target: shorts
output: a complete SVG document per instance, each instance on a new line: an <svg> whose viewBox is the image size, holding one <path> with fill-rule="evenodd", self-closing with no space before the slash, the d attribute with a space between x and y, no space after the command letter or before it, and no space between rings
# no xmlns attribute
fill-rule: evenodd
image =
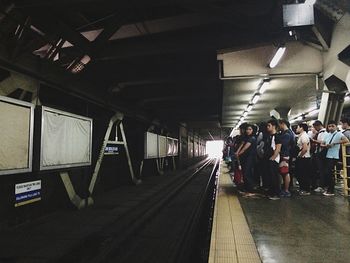
<svg viewBox="0 0 350 263"><path fill-rule="evenodd" d="M281 162L279 164L279 173L283 176L288 175L289 173L289 157L282 157Z"/></svg>

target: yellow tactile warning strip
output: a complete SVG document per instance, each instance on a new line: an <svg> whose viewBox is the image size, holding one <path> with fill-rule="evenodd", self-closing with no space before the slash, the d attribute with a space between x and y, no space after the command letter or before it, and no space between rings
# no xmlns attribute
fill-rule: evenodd
<svg viewBox="0 0 350 263"><path fill-rule="evenodd" d="M220 166L219 175L217 196L216 197L212 232L209 259L209 263L262 263L249 228L238 199L234 194L233 188L233 184L225 164L222 162Z"/></svg>

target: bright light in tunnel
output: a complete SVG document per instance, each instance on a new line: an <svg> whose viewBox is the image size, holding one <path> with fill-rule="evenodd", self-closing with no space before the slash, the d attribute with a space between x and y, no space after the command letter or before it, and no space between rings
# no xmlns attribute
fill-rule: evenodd
<svg viewBox="0 0 350 263"><path fill-rule="evenodd" d="M269 65L270 68L274 68L277 65L284 54L286 50L286 47L279 47L276 53L271 61Z"/></svg>
<svg viewBox="0 0 350 263"><path fill-rule="evenodd" d="M222 154L224 143L222 140L215 140L211 141L207 141L206 144L206 152L210 158L221 158L222 156Z"/></svg>

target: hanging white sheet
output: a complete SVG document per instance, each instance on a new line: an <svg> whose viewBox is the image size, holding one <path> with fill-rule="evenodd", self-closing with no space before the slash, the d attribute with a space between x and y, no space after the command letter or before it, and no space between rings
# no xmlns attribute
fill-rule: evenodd
<svg viewBox="0 0 350 263"><path fill-rule="evenodd" d="M91 149L92 127L92 120L87 118L49 109L44 107L42 115L42 136L41 159L41 170L50 169L54 169L62 167L86 166L91 164Z"/></svg>

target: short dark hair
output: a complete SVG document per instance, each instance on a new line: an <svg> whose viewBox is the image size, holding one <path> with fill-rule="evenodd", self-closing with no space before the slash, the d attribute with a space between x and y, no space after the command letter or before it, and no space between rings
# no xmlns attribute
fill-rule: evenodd
<svg viewBox="0 0 350 263"><path fill-rule="evenodd" d="M345 117L344 117L340 119L340 122L345 123L347 123L349 126L350 122L349 118Z"/></svg>
<svg viewBox="0 0 350 263"><path fill-rule="evenodd" d="M279 119L279 123L281 124L285 124L288 128L290 128L290 124L288 120L284 119Z"/></svg>
<svg viewBox="0 0 350 263"><path fill-rule="evenodd" d="M320 120L316 120L313 124L313 126L323 126L322 122Z"/></svg>
<svg viewBox="0 0 350 263"><path fill-rule="evenodd" d="M239 129L247 130L246 129L246 128L248 124L249 123L244 122L246 123L242 123L239 127Z"/></svg>
<svg viewBox="0 0 350 263"><path fill-rule="evenodd" d="M267 123L267 124L271 124L271 125L276 127L277 128L278 127L278 123L277 119L270 119Z"/></svg>
<svg viewBox="0 0 350 263"><path fill-rule="evenodd" d="M301 128L303 128L303 130L307 132L308 130L308 125L305 123L300 123L297 125Z"/></svg>
<svg viewBox="0 0 350 263"><path fill-rule="evenodd" d="M337 127L337 122L333 120L330 120L328 123L328 125L336 125Z"/></svg>

